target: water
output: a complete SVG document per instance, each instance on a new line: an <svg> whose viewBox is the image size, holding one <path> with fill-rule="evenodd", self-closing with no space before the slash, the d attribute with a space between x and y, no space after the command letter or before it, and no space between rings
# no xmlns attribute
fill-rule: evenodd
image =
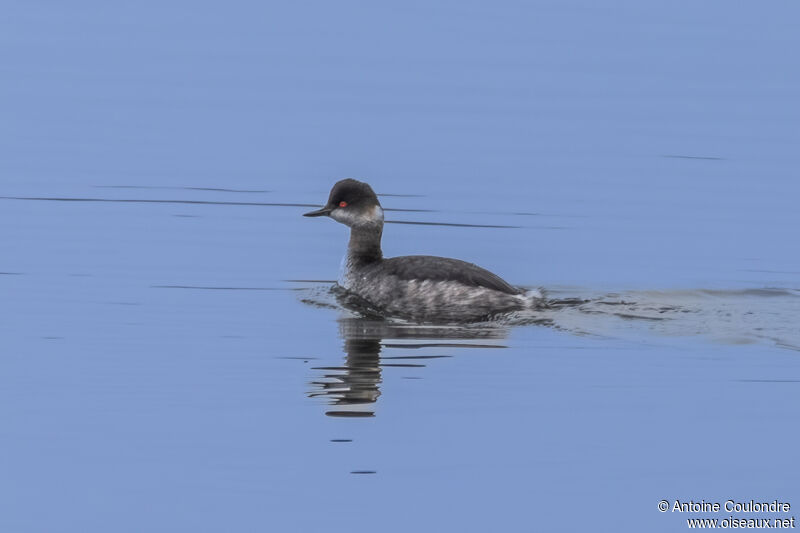
<svg viewBox="0 0 800 533"><path fill-rule="evenodd" d="M116 6L82 1L66 6L20 3L7 5L0 35L3 70L0 139L0 295L0 531L416 531L420 530L677 531L694 515L657 512L659 499L799 501L796 446L800 374L798 208L798 44L796 5L591 3L407 3L393 7L352 2L295 6L243 2L221 8L209 3ZM474 261L519 286L538 287L566 303L539 315L465 327L419 326L359 317L341 307L329 290L346 243L346 229L329 220L306 220L299 215L323 202L332 183L346 175L370 181L387 209L385 255L434 254Z"/></svg>

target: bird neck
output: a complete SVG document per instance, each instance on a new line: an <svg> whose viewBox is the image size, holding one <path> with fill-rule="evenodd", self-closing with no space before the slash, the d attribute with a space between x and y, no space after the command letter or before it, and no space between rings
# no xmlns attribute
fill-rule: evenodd
<svg viewBox="0 0 800 533"><path fill-rule="evenodd" d="M349 261L355 264L366 264L376 262L382 260L381 240L383 224L382 222L378 224L371 224L364 226L352 227L350 237L348 248L348 257Z"/></svg>

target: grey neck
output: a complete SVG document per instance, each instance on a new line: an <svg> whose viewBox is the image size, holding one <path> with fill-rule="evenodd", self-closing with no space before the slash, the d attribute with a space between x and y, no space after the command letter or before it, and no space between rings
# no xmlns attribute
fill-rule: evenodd
<svg viewBox="0 0 800 533"><path fill-rule="evenodd" d="M367 264L380 261L382 259L381 240L383 224L372 224L364 226L352 227L348 248L348 257L351 262L357 264Z"/></svg>

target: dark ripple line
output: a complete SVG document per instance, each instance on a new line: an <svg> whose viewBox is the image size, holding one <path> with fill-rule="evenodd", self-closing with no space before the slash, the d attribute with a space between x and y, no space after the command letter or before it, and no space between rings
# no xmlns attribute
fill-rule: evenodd
<svg viewBox="0 0 800 533"><path fill-rule="evenodd" d="M741 271L759 273L765 273L788 274L800 274L800 271L789 271L773 270L751 269L741 269Z"/></svg>
<svg viewBox="0 0 800 533"><path fill-rule="evenodd" d="M151 285L151 288L178 289L187 289L210 290L220 290L243 291L275 291L288 290L293 291L298 289L263 287L235 287L213 286L201 286L179 285Z"/></svg>
<svg viewBox="0 0 800 533"><path fill-rule="evenodd" d="M800 383L800 380L788 379L739 379L738 382L762 383Z"/></svg>
<svg viewBox="0 0 800 533"><path fill-rule="evenodd" d="M327 411L324 415L332 417L349 418L360 418L375 417L374 412L368 411Z"/></svg>
<svg viewBox="0 0 800 533"><path fill-rule="evenodd" d="M493 225L475 224L453 223L432 222L406 221L388 220L384 223L391 224L422 225L431 226L465 227L486 228L518 229L522 226L504 225Z"/></svg>
<svg viewBox="0 0 800 533"><path fill-rule="evenodd" d="M645 320L654 321L661 321L668 320L664 317L655 317L625 313L611 313L614 315L622 318L629 319Z"/></svg>
<svg viewBox="0 0 800 533"><path fill-rule="evenodd" d="M451 358L454 356L444 355L418 355L416 356L382 356L380 360L393 359L430 359L447 358Z"/></svg>
<svg viewBox="0 0 800 533"><path fill-rule="evenodd" d="M125 189L130 189L177 190L188 190L207 191L222 192L245 193L268 193L274 191L268 190L252 190L236 189L222 188L179 186L148 186L126 185L95 185L94 188Z"/></svg>
<svg viewBox="0 0 800 533"><path fill-rule="evenodd" d="M398 344L392 343L384 343L383 346L387 348L396 348L415 349L435 347L456 347L479 348L508 348L504 345L476 344L478 343L402 343Z"/></svg>
<svg viewBox="0 0 800 533"><path fill-rule="evenodd" d="M264 202L217 201L197 200L174 200L152 199L120 199L98 198L68 197L22 197L0 196L0 199L8 200L31 201L87 202L104 203L139 203L162 204L180 204L213 205L252 206L289 207L301 207L310 208L319 207L319 204ZM408 212L432 212L431 210L415 209L385 208L385 211Z"/></svg>
<svg viewBox="0 0 800 533"><path fill-rule="evenodd" d="M275 192L272 190L254 190L240 189L220 188L202 187L180 186L163 186L131 185L95 185L94 188L125 189L161 189L184 190L216 191L221 192L250 193L266 193ZM394 197L422 198L425 195L415 194L407 194L381 193L377 196Z"/></svg>
<svg viewBox="0 0 800 533"><path fill-rule="evenodd" d="M699 156L677 155L664 155L661 157L670 158L686 159L707 160L725 160L721 157L705 156Z"/></svg>
<svg viewBox="0 0 800 533"><path fill-rule="evenodd" d="M302 283L335 283L338 281L336 280L313 279L287 279L283 282Z"/></svg>
<svg viewBox="0 0 800 533"><path fill-rule="evenodd" d="M311 367L311 370L340 371L338 372L362 371L362 372L375 370L375 366L365 365L359 365L357 366L321 366ZM316 384L322 385L327 384L324 382L312 382Z"/></svg>
<svg viewBox="0 0 800 533"><path fill-rule="evenodd" d="M128 203L180 204L219 205L258 206L304 207L318 207L318 204L282 203L250 202L224 201L183 200L143 199L119 199L97 198L65 197L18 197L0 196L0 199L12 200L35 201L87 202Z"/></svg>
<svg viewBox="0 0 800 533"><path fill-rule="evenodd" d="M532 216L541 217L564 218L591 218L591 215L560 214L548 213L518 212L505 213L501 212L488 212L485 214L497 214L502 215L509 214L517 216Z"/></svg>

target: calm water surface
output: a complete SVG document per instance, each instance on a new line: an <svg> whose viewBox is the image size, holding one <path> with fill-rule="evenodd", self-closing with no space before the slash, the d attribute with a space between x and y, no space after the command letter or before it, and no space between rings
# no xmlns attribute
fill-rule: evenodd
<svg viewBox="0 0 800 533"><path fill-rule="evenodd" d="M799 509L800 326L799 169L800 70L790 68L799 45L794 4L734 6L725 2L663 6L624 3L599 8L595 3L409 4L392 8L356 3L288 7L242 2L224 12L213 4L123 7L81 2L73 6L13 3L1 27L4 77L0 142L0 530L12 532L94 531L682 531L687 515L657 512L659 499L787 501ZM345 175L370 181L387 209L385 255L432 254L469 259L524 287L544 287L560 304L538 314L467 326L421 326L358 316L342 307L330 290L347 241L346 229L330 220L305 220L300 214L323 203L332 184Z"/></svg>

